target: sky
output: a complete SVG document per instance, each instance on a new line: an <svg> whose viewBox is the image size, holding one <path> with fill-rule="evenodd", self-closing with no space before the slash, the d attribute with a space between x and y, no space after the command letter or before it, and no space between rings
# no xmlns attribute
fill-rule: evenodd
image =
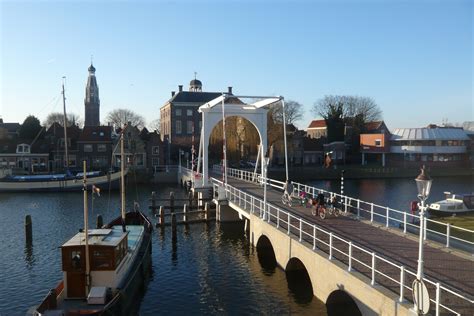
<svg viewBox="0 0 474 316"><path fill-rule="evenodd" d="M62 77L66 76L67 111L84 118L85 87L92 55L99 87L101 121L105 122L106 113L118 108L130 109L143 116L149 122L159 117L159 109L182 84L186 90L196 71L204 91L221 92L232 86L235 95L280 95L303 104L304 117L296 125L305 129L317 116L312 110L314 103L326 95L357 95L372 97L381 109L388 128L423 127L431 123L440 124L444 121L456 123L473 120L473 18L474 14L473 1L452 0L438 1L417 0L395 1L152 1L0 1L0 115L5 122L23 122L27 115L34 115L43 122L49 113L62 111L61 87Z"/></svg>

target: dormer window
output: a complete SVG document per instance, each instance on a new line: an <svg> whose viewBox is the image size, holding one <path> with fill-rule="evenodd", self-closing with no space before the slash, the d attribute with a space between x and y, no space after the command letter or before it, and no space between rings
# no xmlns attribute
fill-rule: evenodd
<svg viewBox="0 0 474 316"><path fill-rule="evenodd" d="M30 145L26 144L21 144L17 145L16 153L30 153Z"/></svg>

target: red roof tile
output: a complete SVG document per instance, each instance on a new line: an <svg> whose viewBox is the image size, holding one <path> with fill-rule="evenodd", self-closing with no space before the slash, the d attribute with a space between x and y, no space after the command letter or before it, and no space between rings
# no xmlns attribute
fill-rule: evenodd
<svg viewBox="0 0 474 316"><path fill-rule="evenodd" d="M326 123L324 119L320 119L322 120L313 120L308 127L309 128L322 128L326 127Z"/></svg>

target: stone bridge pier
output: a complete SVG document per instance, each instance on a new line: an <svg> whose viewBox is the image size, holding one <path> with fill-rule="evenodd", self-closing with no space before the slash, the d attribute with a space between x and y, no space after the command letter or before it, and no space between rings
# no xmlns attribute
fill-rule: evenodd
<svg viewBox="0 0 474 316"><path fill-rule="evenodd" d="M273 252L277 265L287 272L293 270L305 270L310 279L313 295L328 305L328 315L337 315L341 312L334 311L332 307L344 305L349 308L350 314L343 315L357 315L359 311L361 315L391 315L416 315L412 309L413 305L406 303L400 303L397 295L380 286L370 284L370 279L354 271L349 272L347 266L335 260L329 260L327 254L317 249L313 250L312 245L299 242L296 237L288 235L286 231L275 228L254 214L250 214L250 240L252 245L257 248L257 253L265 248L264 252L271 254L270 246Z"/></svg>

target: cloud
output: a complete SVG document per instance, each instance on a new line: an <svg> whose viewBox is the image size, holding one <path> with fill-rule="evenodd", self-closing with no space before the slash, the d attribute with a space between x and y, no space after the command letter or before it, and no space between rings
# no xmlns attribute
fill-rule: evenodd
<svg viewBox="0 0 474 316"><path fill-rule="evenodd" d="M54 63L55 62L55 58L52 58L48 60L47 63L48 64Z"/></svg>

